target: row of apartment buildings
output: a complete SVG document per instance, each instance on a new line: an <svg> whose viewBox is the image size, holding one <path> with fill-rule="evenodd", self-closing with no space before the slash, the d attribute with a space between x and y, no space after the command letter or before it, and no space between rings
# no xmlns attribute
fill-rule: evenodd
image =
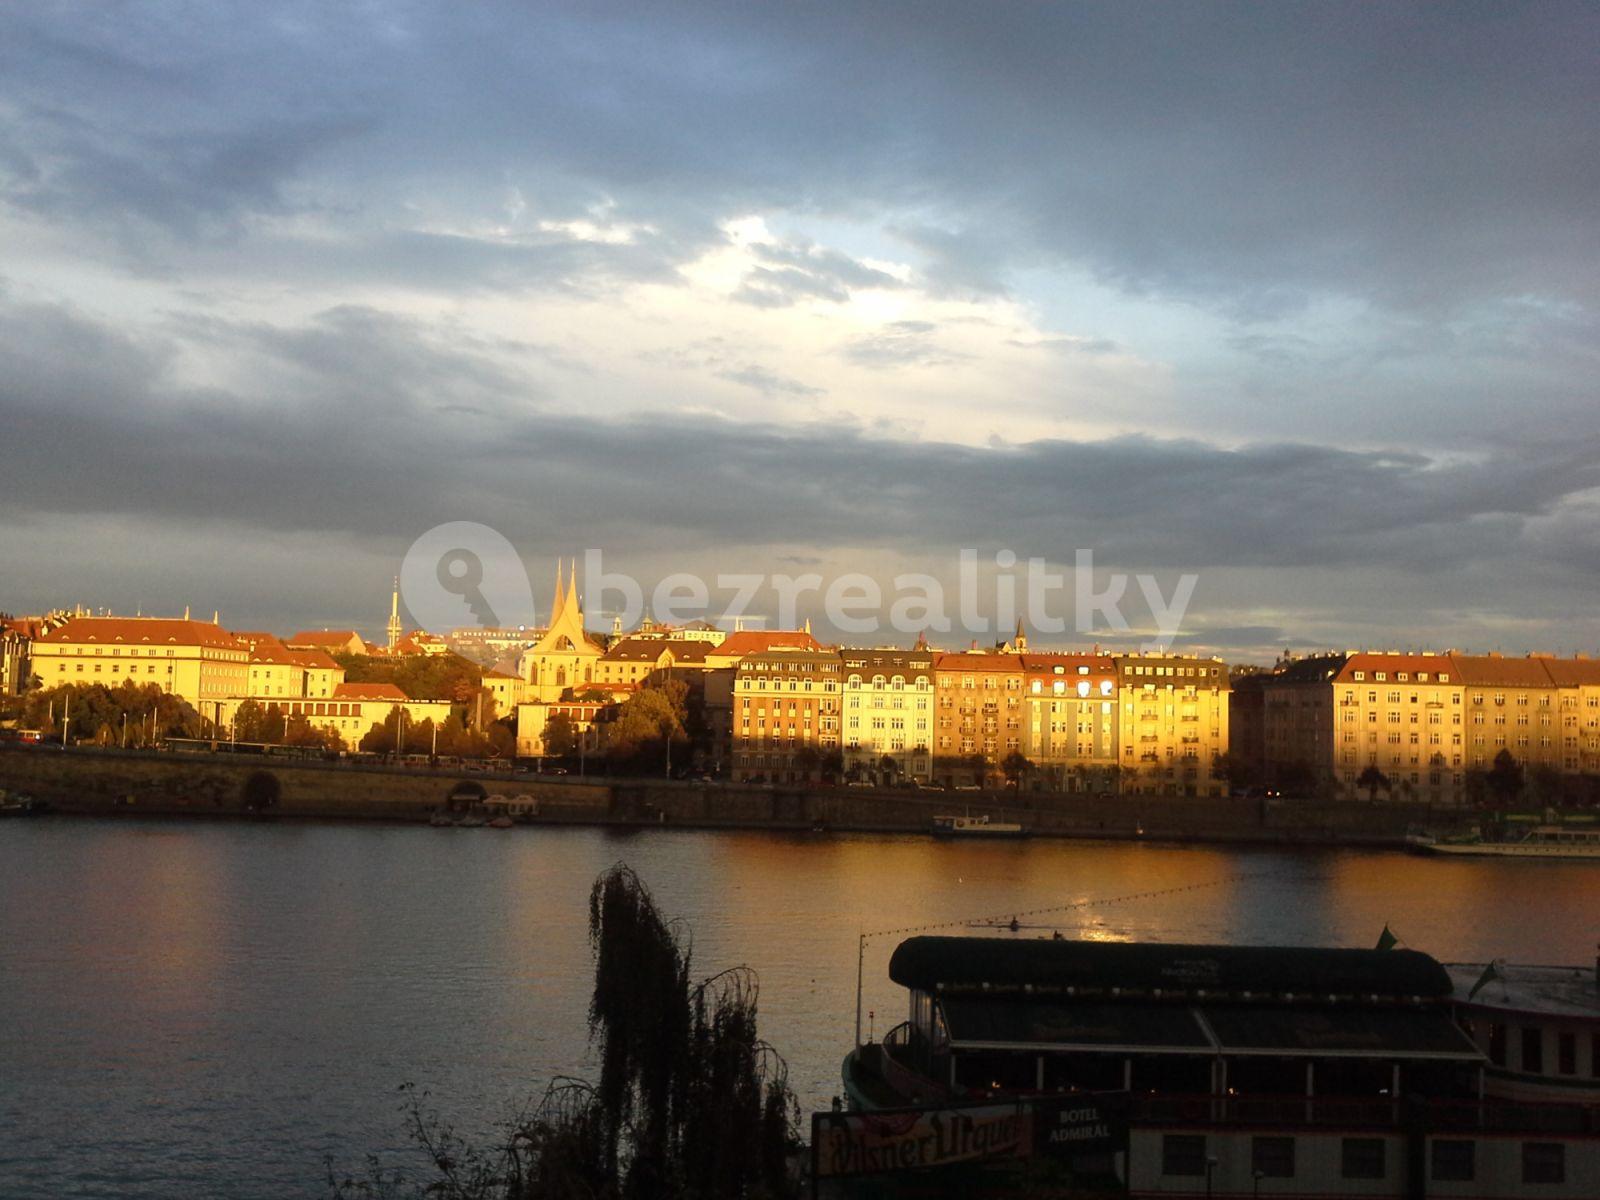
<svg viewBox="0 0 1600 1200"><path fill-rule="evenodd" d="M516 684L519 754L540 755L550 718L564 716L595 749L603 743L606 712L653 679L677 678L693 689L708 730L712 763L734 781L796 782L820 776L830 761L848 775L879 777L887 756L895 776L950 783L991 779L1013 753L1025 757L1032 771L1067 789L1219 795L1228 785L1216 767L1228 744L1229 672L1219 660L1180 656L1029 652L1023 631L994 650L951 653L930 648L824 647L808 631L742 630L712 638L673 638L653 629L602 645L586 631L576 587L559 578L549 628L519 658Z"/></svg>
<svg viewBox="0 0 1600 1200"><path fill-rule="evenodd" d="M1235 679L1231 755L1245 771L1286 783L1292 790L1353 797L1372 793L1358 782L1374 766L1388 782L1389 798L1458 805L1470 798L1475 775L1489 771L1502 750L1535 773L1570 775L1600 773L1600 660L1583 657L1476 655L1452 653L1345 652L1316 655L1281 664L1273 670Z"/></svg>

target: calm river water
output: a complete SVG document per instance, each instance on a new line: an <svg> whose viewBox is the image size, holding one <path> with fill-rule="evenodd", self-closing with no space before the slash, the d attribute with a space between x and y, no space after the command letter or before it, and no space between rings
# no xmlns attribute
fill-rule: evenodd
<svg viewBox="0 0 1600 1200"><path fill-rule="evenodd" d="M1023 922L1092 938L1371 946L1386 920L1407 943L1443 959L1591 962L1600 914L1600 869L1592 865L1482 860L1423 860L1396 853L1039 842L953 846L919 838L529 829L501 831L346 825L274 825L53 818L0 825L0 1196L280 1197L323 1194L324 1157L355 1168L369 1150L406 1163L396 1086L411 1080L466 1128L504 1115L557 1074L584 1074L590 965L585 904L595 875L619 859L637 869L666 911L692 926L699 975L744 962L760 973L762 1032L785 1055L804 1106L827 1106L853 1035L857 933L1097 901ZM897 935L868 939L865 1004L880 1031L901 1019L904 997L884 973ZM1191 890L1115 903L1114 897L1176 887Z"/></svg>

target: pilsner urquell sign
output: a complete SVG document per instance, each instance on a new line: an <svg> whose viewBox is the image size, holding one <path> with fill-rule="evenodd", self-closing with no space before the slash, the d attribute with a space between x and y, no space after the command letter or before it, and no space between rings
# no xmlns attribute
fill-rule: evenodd
<svg viewBox="0 0 1600 1200"><path fill-rule="evenodd" d="M1025 1107L1014 1104L894 1112L829 1114L818 1117L814 1149L815 1170L820 1178L931 1168L991 1158L1028 1156L1033 1150L1034 1137L1032 1116Z"/></svg>

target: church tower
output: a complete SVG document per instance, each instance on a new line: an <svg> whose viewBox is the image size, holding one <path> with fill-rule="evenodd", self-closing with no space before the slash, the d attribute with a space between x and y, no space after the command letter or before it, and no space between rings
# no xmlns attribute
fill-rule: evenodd
<svg viewBox="0 0 1600 1200"><path fill-rule="evenodd" d="M387 647L390 652L394 652L402 636L402 626L398 608L398 579L396 576L392 593L391 612L387 625Z"/></svg>
<svg viewBox="0 0 1600 1200"><path fill-rule="evenodd" d="M558 564L555 596L548 628L536 644L524 652L521 661L523 679L532 686L526 690L531 699L544 703L559 701L568 692L593 682L595 664L604 652L586 633L576 579L576 560L572 561L570 575L566 575L565 564Z"/></svg>

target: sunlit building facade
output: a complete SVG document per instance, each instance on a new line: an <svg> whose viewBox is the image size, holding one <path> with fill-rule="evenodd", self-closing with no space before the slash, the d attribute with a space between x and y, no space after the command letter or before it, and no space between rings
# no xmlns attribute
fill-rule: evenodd
<svg viewBox="0 0 1600 1200"><path fill-rule="evenodd" d="M1229 700L1230 683L1227 667L1220 660L1175 655L1145 654L1117 657L1120 755L1119 783L1122 793L1176 796L1226 796L1229 784L1220 766L1228 746Z"/></svg>
<svg viewBox="0 0 1600 1200"><path fill-rule="evenodd" d="M934 653L926 648L912 650L847 648L841 652L843 672L842 744L845 770L854 778L886 780L882 776L899 774L925 781L931 779L935 692ZM893 771L880 770L885 756L894 761Z"/></svg>
<svg viewBox="0 0 1600 1200"><path fill-rule="evenodd" d="M1117 790L1119 723L1116 662L1110 655L1095 653L1025 653L1020 656L1024 678L1020 750L1057 790L1099 792Z"/></svg>
<svg viewBox="0 0 1600 1200"><path fill-rule="evenodd" d="M189 703L202 717L216 722L230 697L244 695L248 685L250 650L218 625L199 621L145 617L75 617L41 635L33 644L33 670L47 688L67 684L100 684L114 688L123 683L154 684Z"/></svg>
<svg viewBox="0 0 1600 1200"><path fill-rule="evenodd" d="M935 661L936 688L935 775L942 783L995 780L1006 757L1022 748L1024 673L1020 653L971 652L938 654Z"/></svg>
<svg viewBox="0 0 1600 1200"><path fill-rule="evenodd" d="M734 781L801 782L818 778L828 757L840 750L840 718L842 694L841 657L836 651L776 649L744 655L734 672L732 707L733 722L732 777Z"/></svg>

